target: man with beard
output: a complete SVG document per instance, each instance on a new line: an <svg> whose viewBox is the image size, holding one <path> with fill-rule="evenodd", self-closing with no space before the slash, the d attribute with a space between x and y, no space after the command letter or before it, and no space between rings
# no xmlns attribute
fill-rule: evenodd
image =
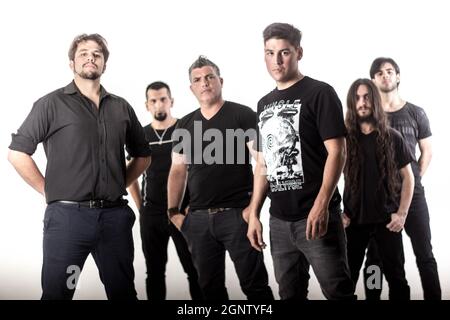
<svg viewBox="0 0 450 320"><path fill-rule="evenodd" d="M146 291L149 300L164 300L166 296L165 272L168 257L167 252L169 238L172 238L182 266L188 277L191 299L197 300L202 298L196 270L194 266L184 237L174 225L168 221L167 212L167 180L171 164L172 134L178 121L171 114L174 100L169 87L166 83L157 81L148 85L146 89L146 107L153 117L153 122L143 128L147 140L152 150L152 163L144 173L142 180L142 192L137 181L132 184L129 190L140 213L140 230L143 250L147 268ZM182 207L186 207L187 196Z"/></svg>
<svg viewBox="0 0 450 320"><path fill-rule="evenodd" d="M398 88L400 81L400 70L398 65L392 58L381 57L374 60L370 69L370 75L372 80L377 87L381 95L382 106L387 115L390 125L401 133L413 157L412 165L415 181L414 193L405 226L405 232L410 238L422 284L424 300L441 300L441 290L437 264L432 251L431 239L430 218L424 188L421 181L430 163L432 154L431 133L428 117L423 109L400 98ZM371 242L368 249L364 277L370 276L366 269L371 265L380 265L376 245ZM368 289L366 285L366 299L380 299L381 288ZM416 148L418 144L421 156L416 160Z"/></svg>
<svg viewBox="0 0 450 320"><path fill-rule="evenodd" d="M16 134L12 135L8 159L25 181L45 197L47 204L44 221L42 282L42 299L73 299L78 277L89 254L93 256L106 291L107 299L136 300L133 263L134 253L132 229L135 219L134 213L122 197L127 194L126 189L150 164L150 151L141 126L131 106L122 98L107 92L100 83L100 78L105 70L109 54L105 39L97 34L82 34L74 39L69 50L70 66L74 74L74 79L70 84L47 95L36 101L30 113ZM41 141L48 160L44 178L31 156ZM124 146L133 158L126 167Z"/></svg>
<svg viewBox="0 0 450 320"><path fill-rule="evenodd" d="M414 178L410 164L412 160L410 153L400 134L387 125L387 120L381 105L381 98L375 85L368 79L358 79L351 85L347 97L346 127L348 132L347 139L347 161L344 170L345 179L343 224L346 228L348 261L352 278L356 286L366 249L371 238L376 242L390 289L389 298L395 300L408 300L410 296L410 290L405 276L404 265L404 258L401 232L404 226L413 192Z"/></svg>

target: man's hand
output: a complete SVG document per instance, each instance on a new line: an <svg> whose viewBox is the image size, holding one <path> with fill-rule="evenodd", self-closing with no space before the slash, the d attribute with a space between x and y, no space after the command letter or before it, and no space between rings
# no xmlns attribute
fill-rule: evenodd
<svg viewBox="0 0 450 320"><path fill-rule="evenodd" d="M351 221L351 220L345 212L341 214L341 218L343 225L344 228L346 228L350 225Z"/></svg>
<svg viewBox="0 0 450 320"><path fill-rule="evenodd" d="M385 226L391 231L394 232L401 232L404 226L406 220L406 216L405 214L401 214L397 212L391 214L391 222Z"/></svg>
<svg viewBox="0 0 450 320"><path fill-rule="evenodd" d="M327 206L320 205L316 202L309 213L307 220L306 233L306 240L313 240L318 239L326 234L328 225L328 217L329 215Z"/></svg>
<svg viewBox="0 0 450 320"><path fill-rule="evenodd" d="M174 224L177 229L181 231L181 227L183 224L185 217L183 214L179 213L174 215L170 218L170 221Z"/></svg>
<svg viewBox="0 0 450 320"><path fill-rule="evenodd" d="M263 238L262 233L263 229L262 225L257 215L248 215L248 228L247 237L251 243L252 247L261 252L264 248L265 250L266 245L263 240Z"/></svg>

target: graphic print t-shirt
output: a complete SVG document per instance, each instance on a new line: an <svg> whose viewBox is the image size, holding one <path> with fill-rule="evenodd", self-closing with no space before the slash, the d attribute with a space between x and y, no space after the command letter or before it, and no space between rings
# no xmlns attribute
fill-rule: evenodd
<svg viewBox="0 0 450 320"><path fill-rule="evenodd" d="M280 219L288 221L296 221L306 218L321 187L327 154L324 141L329 139L342 137L346 134L341 103L333 88L327 84L308 77L305 77L289 88L282 90L275 89L259 101L257 115L259 138L258 150L263 152L267 168L267 178L269 182L269 196L271 200L270 213ZM341 198L337 187L329 206L330 211L339 209Z"/></svg>

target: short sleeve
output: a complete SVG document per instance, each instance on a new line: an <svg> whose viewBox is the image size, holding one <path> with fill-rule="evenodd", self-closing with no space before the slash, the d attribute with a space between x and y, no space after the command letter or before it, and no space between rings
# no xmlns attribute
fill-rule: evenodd
<svg viewBox="0 0 450 320"><path fill-rule="evenodd" d="M151 155L151 150L149 145L145 137L143 129L132 107L128 104L128 111L130 119L130 125L127 132L126 141L126 151L128 152L129 156L133 158L138 157L146 157Z"/></svg>
<svg viewBox="0 0 450 320"><path fill-rule="evenodd" d="M346 135L346 130L344 122L342 105L334 89L331 86L327 85L321 88L317 94L316 105L315 104L316 113L316 122L319 133L323 141L334 138L342 137Z"/></svg>

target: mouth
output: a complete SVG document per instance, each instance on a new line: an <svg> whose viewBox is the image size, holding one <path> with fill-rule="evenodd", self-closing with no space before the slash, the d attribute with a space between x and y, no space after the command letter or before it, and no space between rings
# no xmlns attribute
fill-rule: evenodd
<svg viewBox="0 0 450 320"><path fill-rule="evenodd" d="M84 67L93 68L97 69L97 66L93 64L89 63L86 64L82 66Z"/></svg>

